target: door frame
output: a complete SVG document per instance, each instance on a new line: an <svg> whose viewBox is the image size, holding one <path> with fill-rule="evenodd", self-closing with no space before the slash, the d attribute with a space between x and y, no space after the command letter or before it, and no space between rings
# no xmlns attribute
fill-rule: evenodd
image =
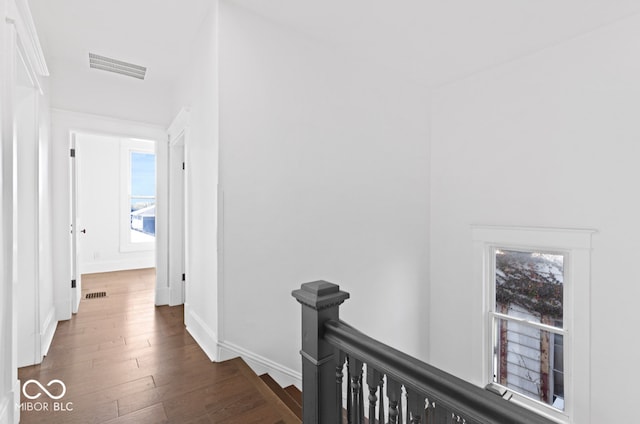
<svg viewBox="0 0 640 424"><path fill-rule="evenodd" d="M73 131L70 135L70 180L71 220L70 231L71 237L70 250L71 280L71 311L73 315L78 312L81 295L81 277L78 256L79 251L78 246L78 234L80 231L78 227L77 217L78 201L78 182L77 178L78 168L76 156L77 140L76 141L77 131Z"/></svg>
<svg viewBox="0 0 640 424"><path fill-rule="evenodd" d="M168 222L167 275L167 283L169 291L169 306L185 304L185 315L188 310L188 286L187 282L189 277L189 254L188 231L189 225L188 176L189 168L186 164L188 155L189 137L189 108L183 107L173 121L168 130L168 143L169 147L168 162L168 185L169 193ZM184 279L176 279L171 264L179 262L174 260L176 254L182 256L183 271ZM182 220L176 221L170 212L175 202L182 202ZM177 183L181 185L180 195L181 199L176 199L171 191L172 181L178 177ZM183 167L181 175L176 173L172 166L173 161L182 159ZM181 240L172 240L171 234L181 234ZM176 224L180 228L175 228Z"/></svg>
<svg viewBox="0 0 640 424"><path fill-rule="evenodd" d="M71 314L77 314L81 298L81 269L79 257L78 240L79 232L77 211L79 203L78 168L78 162L82 156L77 149L79 144L76 136L89 135L113 138L115 143L122 139L143 140L153 142L156 156L156 199L157 203L165 201L166 181L164 177L166 170L161 166L165 153L164 145L154 134L155 130L147 130L143 126L138 129L138 125L127 123L121 126L115 120L73 112L72 116L81 118L85 117L96 124L104 120L107 125L87 125L85 121L82 125L75 124L68 127L67 133L69 137L69 149L74 151L74 156L69 155L69 190L70 208L69 212L70 226L69 261L71 281L76 283L70 286L69 297L71 301ZM156 290L156 305L165 304L169 302L158 302L158 292L163 292L163 270L164 264L159 261L158 253L163 243L158 233L164 233L164 228L158 229L166 218L160 208L156 208L156 222L155 265L157 272L155 284ZM121 187L121 183L119 179L116 183ZM122 165L118 161L118 166Z"/></svg>
<svg viewBox="0 0 640 424"><path fill-rule="evenodd" d="M44 94L39 79L49 74L26 0L1 0L0 5L2 16L0 23L0 80L0 170L1 189L0 194L0 273L3 277L0 281L0 323L4 330L0 334L0 343L2 347L0 354L0 365L5 371L0 382L0 422L17 423L20 418L20 382L17 375L17 347L18 315L17 260L14 249L17 242L16 213L14 200L16 177L19 163L13 159L16 152L14 140L14 132L17 109L15 104L17 92L16 67L20 59L25 66L35 92L37 105L39 97ZM32 265L37 268L41 265L36 256ZM34 129L38 134L39 128L37 123ZM36 112L36 122L40 118ZM35 303L36 310L41 305ZM40 208L35 213L41 213ZM37 318L36 325L40 325Z"/></svg>

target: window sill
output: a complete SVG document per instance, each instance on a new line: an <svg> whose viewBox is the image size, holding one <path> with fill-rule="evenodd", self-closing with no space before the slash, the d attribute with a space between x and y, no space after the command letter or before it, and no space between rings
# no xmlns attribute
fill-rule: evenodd
<svg viewBox="0 0 640 424"><path fill-rule="evenodd" d="M571 422L570 418L562 411L557 409L552 406L533 399L528 398L501 385L493 382L492 382L484 386L486 390L502 398L539 414L544 417L560 424L570 424Z"/></svg>

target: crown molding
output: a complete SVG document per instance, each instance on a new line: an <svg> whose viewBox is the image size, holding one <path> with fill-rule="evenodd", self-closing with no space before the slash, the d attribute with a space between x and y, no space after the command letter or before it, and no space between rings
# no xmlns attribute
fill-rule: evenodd
<svg viewBox="0 0 640 424"><path fill-rule="evenodd" d="M29 6L26 0L10 0L8 16L6 17L7 21L14 24L17 36L26 57L25 58L32 70L40 76L49 76L49 72Z"/></svg>

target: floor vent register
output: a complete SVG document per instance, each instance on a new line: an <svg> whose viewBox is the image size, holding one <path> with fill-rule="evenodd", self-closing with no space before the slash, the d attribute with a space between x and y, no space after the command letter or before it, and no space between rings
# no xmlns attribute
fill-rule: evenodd
<svg viewBox="0 0 640 424"><path fill-rule="evenodd" d="M87 293L85 298L87 299L91 299L98 298L106 297L106 292L102 291L104 292L101 292Z"/></svg>

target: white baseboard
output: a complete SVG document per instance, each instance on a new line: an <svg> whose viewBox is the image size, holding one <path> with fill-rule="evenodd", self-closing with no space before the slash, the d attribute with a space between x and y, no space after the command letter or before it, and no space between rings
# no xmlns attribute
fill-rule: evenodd
<svg viewBox="0 0 640 424"><path fill-rule="evenodd" d="M65 300L56 302L54 304L55 311L56 313L55 320L58 321L68 320L71 319L72 315L71 297L69 295L69 298Z"/></svg>
<svg viewBox="0 0 640 424"><path fill-rule="evenodd" d="M21 380L16 380L13 391L13 420L14 424L18 424L20 420L20 416L21 386Z"/></svg>
<svg viewBox="0 0 640 424"><path fill-rule="evenodd" d="M58 322L55 318L56 314L55 307L52 307L43 324L43 329L40 335L41 353L41 357L46 356L52 342Z"/></svg>
<svg viewBox="0 0 640 424"><path fill-rule="evenodd" d="M165 305L169 305L170 301L170 291L168 287L156 287L155 301L155 305L158 306Z"/></svg>
<svg viewBox="0 0 640 424"><path fill-rule="evenodd" d="M82 293L81 292L82 288L81 284L81 279L79 279L76 288L72 289L72 313L77 313L79 310L79 308L81 300Z"/></svg>
<svg viewBox="0 0 640 424"><path fill-rule="evenodd" d="M294 385L300 389L302 386L302 377L301 373L277 363L267 358L255 353L229 342L218 341L216 332L207 325L198 314L191 310L186 302L184 311L188 311L185 317L185 325L187 330L192 336L207 355L210 360L218 362L240 357L249 365L256 374L268 373L275 381L283 387L290 385Z"/></svg>
<svg viewBox="0 0 640 424"><path fill-rule="evenodd" d="M81 264L80 269L81 274L97 273L118 271L125 270L151 268L155 267L155 257L153 256L147 258L126 259L114 261L103 261L89 262Z"/></svg>
<svg viewBox="0 0 640 424"><path fill-rule="evenodd" d="M171 284L169 305L172 306L180 305L184 303L184 282L182 281L172 282Z"/></svg>
<svg viewBox="0 0 640 424"><path fill-rule="evenodd" d="M218 359L216 355L218 342L216 332L212 329L194 312L189 307L185 302L185 311L189 312L185 314L185 325L187 330L207 355L211 361L217 361Z"/></svg>
<svg viewBox="0 0 640 424"><path fill-rule="evenodd" d="M13 390L3 394L0 400L0 424L18 424L20 419L20 381L16 380Z"/></svg>
<svg viewBox="0 0 640 424"><path fill-rule="evenodd" d="M277 383L283 387L294 385L301 390L302 384L302 377L301 373L277 363L267 358L229 342L219 342L217 355L220 361L231 359L240 356L252 369L255 373L259 375L267 372Z"/></svg>
<svg viewBox="0 0 640 424"><path fill-rule="evenodd" d="M3 395L0 399L0 424L9 424L13 422L12 415L11 417L13 406L13 400L14 402L13 392L10 392Z"/></svg>

